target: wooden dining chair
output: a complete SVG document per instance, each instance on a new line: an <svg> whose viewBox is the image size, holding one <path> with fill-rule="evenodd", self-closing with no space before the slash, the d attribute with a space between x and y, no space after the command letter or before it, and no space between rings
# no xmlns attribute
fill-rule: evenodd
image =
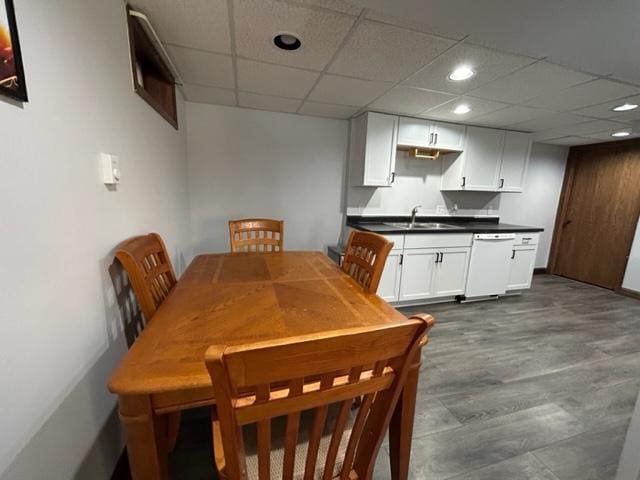
<svg viewBox="0 0 640 480"><path fill-rule="evenodd" d="M231 252L279 252L283 250L284 221L260 218L232 220L229 221L230 246Z"/></svg>
<svg viewBox="0 0 640 480"><path fill-rule="evenodd" d="M134 237L123 242L117 247L116 257L125 269L146 323L151 321L156 311L172 290L177 282L175 273L162 238L156 233L151 233L146 235ZM180 412L168 413L167 435L169 450L173 450L177 441L181 417Z"/></svg>
<svg viewBox="0 0 640 480"><path fill-rule="evenodd" d="M376 293L388 255L394 244L381 235L369 232L354 231L350 234L342 265L343 270L353 278L363 289L366 293Z"/></svg>
<svg viewBox="0 0 640 480"><path fill-rule="evenodd" d="M146 323L151 320L157 309L169 294L177 282L175 274L163 241L158 233L151 233L146 235L134 237L122 243L117 247L116 256L125 269L143 313Z"/></svg>
<svg viewBox="0 0 640 480"><path fill-rule="evenodd" d="M214 450L218 470L222 478L229 480L326 480L338 478L342 480L371 480L376 458L410 368L434 321L430 315L419 314L403 322L374 327L348 329L275 341L228 347L212 346L206 351L206 365L210 374L216 399L218 418L213 422ZM257 445L249 445L245 440L253 426L257 432ZM284 420L283 435L275 435L277 420ZM310 429L303 428L306 414L312 415Z"/></svg>

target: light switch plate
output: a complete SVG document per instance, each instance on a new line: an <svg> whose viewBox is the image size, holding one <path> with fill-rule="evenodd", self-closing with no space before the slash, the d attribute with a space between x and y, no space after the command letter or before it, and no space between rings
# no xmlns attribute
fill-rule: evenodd
<svg viewBox="0 0 640 480"><path fill-rule="evenodd" d="M118 156L105 153L101 153L100 156L101 160L102 168L103 183L107 185L115 185L119 184L120 180L120 173L119 160Z"/></svg>

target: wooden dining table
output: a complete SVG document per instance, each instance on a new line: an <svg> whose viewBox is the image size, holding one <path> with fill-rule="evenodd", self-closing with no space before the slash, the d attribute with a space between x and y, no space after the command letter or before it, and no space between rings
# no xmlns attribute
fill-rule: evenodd
<svg viewBox="0 0 640 480"><path fill-rule="evenodd" d="M375 294L365 294L358 284L320 252L289 251L276 253L241 253L200 255L195 258L112 375L108 389L119 396L119 413L124 429L131 474L134 480L164 480L169 478L167 434L171 415L186 409L216 404L213 389L204 361L204 353L210 345L230 345L302 335L354 327L376 325L403 320L403 315ZM407 480L420 360L419 351L393 417L389 432L391 475L394 480Z"/></svg>

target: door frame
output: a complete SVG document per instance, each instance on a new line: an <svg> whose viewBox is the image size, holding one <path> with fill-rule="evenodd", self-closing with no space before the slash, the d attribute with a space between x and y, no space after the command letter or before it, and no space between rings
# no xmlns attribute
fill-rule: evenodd
<svg viewBox="0 0 640 480"><path fill-rule="evenodd" d="M582 150L586 148L594 148L596 145L587 145L579 147L571 147L568 154L567 163L555 221L551 245L547 270L549 274L559 275L558 266L560 247L563 231L563 225L566 221L571 196L575 180L577 165ZM623 141L608 142L597 144L598 148L607 147L637 148L640 156L640 139L632 139ZM626 249L625 273L628 265L629 258L634 239L632 238ZM613 290L619 293L623 291L622 284L624 280L624 274ZM634 227L637 228L637 223L640 222L640 218L637 218Z"/></svg>

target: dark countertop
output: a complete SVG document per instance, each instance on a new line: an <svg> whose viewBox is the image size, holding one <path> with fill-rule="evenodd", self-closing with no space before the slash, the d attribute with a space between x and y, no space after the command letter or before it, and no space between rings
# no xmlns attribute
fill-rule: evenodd
<svg viewBox="0 0 640 480"><path fill-rule="evenodd" d="M408 222L410 217L373 217L347 216L347 225L356 229L384 234L440 233L486 233L507 232L511 233L526 232L541 232L545 229L538 227L500 223L498 217L479 218L475 217L428 217L420 216L416 217L416 223L440 223L454 226L457 228L439 228L417 227L410 230L385 224L397 222Z"/></svg>

